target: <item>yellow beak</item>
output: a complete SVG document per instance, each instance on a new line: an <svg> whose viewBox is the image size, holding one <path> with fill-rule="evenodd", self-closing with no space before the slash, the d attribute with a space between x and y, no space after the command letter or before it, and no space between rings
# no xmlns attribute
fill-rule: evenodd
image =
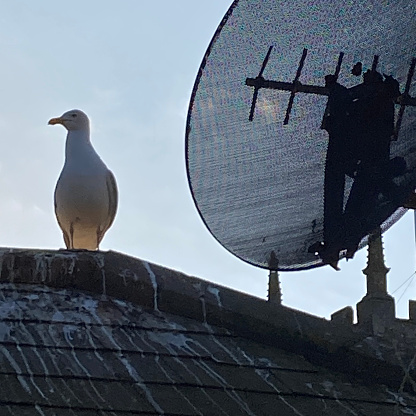
<svg viewBox="0 0 416 416"><path fill-rule="evenodd" d="M48 121L48 123L49 125L62 124L62 120L61 117L56 117L58 118L53 118Z"/></svg>

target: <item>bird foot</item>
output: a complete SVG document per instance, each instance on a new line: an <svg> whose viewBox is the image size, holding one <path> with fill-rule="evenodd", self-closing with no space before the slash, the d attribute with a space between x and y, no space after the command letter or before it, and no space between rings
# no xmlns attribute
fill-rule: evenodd
<svg viewBox="0 0 416 416"><path fill-rule="evenodd" d="M59 251L63 251L76 252L89 252L93 250L83 249L66 248L60 248Z"/></svg>

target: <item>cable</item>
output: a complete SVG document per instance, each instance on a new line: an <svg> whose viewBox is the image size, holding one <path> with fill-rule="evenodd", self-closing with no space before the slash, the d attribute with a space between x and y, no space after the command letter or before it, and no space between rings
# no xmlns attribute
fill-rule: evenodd
<svg viewBox="0 0 416 416"><path fill-rule="evenodd" d="M393 295L395 293L405 284L411 279L413 278L416 273L416 271L412 273L404 282L391 293Z"/></svg>
<svg viewBox="0 0 416 416"><path fill-rule="evenodd" d="M402 294L397 301L397 305L398 304L410 286L413 281L414 275L416 273L414 273L411 280L409 282Z"/></svg>

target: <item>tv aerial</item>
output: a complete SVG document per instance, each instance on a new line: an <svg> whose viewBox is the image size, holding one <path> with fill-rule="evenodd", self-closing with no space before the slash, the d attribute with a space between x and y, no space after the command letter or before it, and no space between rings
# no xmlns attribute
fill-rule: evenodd
<svg viewBox="0 0 416 416"><path fill-rule="evenodd" d="M264 88L291 92L283 122L286 126L289 122L290 115L293 105L296 93L303 93L320 95L329 97L330 93L329 89L324 86L312 85L305 85L301 83L299 79L304 65L308 50L304 47L295 77L293 82L282 82L270 80L265 80L262 75L269 59L273 46L270 46L259 73L256 78L246 78L246 85L254 87L253 97L249 117L249 121L253 121L254 113L258 95L260 89ZM405 87L403 93L397 97L396 102L400 107L397 118L395 122L394 135L393 140L397 140L402 120L406 106L416 106L416 98L410 96L409 92L415 69L416 62L416 58L413 57L410 64ZM335 80L338 79L344 55L344 53L340 52L336 68L333 75ZM379 55L374 55L371 71L374 72L377 70L377 66L379 59ZM354 97L354 87L351 87L352 97Z"/></svg>
<svg viewBox="0 0 416 416"><path fill-rule="evenodd" d="M306 0L283 1L265 0L235 0L214 35L200 67L189 106L186 135L187 174L193 198L202 219L212 234L227 250L248 263L271 270L301 270L329 264L335 267L340 257L352 258L357 250L367 243L368 235L377 227L386 230L414 205L416 182L416 99L412 94L416 61L415 22L416 10L403 0L384 6L375 1L333 1L329 9L326 0L315 1L313 9Z"/></svg>

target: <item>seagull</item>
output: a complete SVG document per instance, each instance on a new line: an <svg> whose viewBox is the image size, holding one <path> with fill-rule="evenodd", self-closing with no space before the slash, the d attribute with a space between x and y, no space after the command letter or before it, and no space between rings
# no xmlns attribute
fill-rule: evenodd
<svg viewBox="0 0 416 416"><path fill-rule="evenodd" d="M105 233L109 229L113 222L116 214L118 202L118 192L115 177L98 155L91 144L90 135L89 119L85 113L79 110L71 110L58 117L50 119L48 125L62 124L68 131L66 140L65 161L62 171L56 185L54 197L55 212L67 249L75 249L98 250Z"/></svg>

